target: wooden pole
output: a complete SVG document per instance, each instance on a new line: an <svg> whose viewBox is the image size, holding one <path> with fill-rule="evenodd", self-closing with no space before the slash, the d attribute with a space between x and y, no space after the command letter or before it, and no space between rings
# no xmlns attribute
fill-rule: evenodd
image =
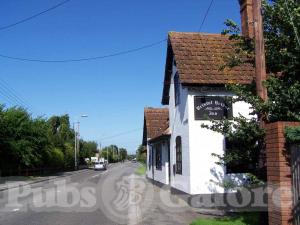
<svg viewBox="0 0 300 225"><path fill-rule="evenodd" d="M264 43L263 28L262 7L262 0L253 0L253 6L254 28L255 50L255 63L256 83L257 93L265 102L267 99L267 91L265 87L264 88L263 83L266 79L266 69L265 52Z"/></svg>

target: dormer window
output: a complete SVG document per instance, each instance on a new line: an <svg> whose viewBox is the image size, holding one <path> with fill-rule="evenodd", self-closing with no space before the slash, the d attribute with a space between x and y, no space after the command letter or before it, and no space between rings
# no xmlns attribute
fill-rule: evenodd
<svg viewBox="0 0 300 225"><path fill-rule="evenodd" d="M176 105L180 104L180 90L179 75L177 71L174 77L174 89L175 105L178 106Z"/></svg>

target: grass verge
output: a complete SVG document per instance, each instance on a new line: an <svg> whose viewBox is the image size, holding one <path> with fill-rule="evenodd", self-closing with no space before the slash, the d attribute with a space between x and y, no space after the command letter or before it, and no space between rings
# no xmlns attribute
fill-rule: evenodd
<svg viewBox="0 0 300 225"><path fill-rule="evenodd" d="M259 214L257 213L242 213L235 216L230 216L222 218L206 219L198 219L191 223L191 225L255 225L259 224Z"/></svg>
<svg viewBox="0 0 300 225"><path fill-rule="evenodd" d="M146 173L146 165L145 164L141 164L136 170L135 173L139 175L145 175Z"/></svg>

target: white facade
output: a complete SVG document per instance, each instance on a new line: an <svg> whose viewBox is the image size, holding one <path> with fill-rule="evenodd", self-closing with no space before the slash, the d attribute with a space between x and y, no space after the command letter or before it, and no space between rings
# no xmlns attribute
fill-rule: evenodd
<svg viewBox="0 0 300 225"><path fill-rule="evenodd" d="M225 168L216 164L218 159L212 156L212 153L223 155L225 148L225 143L224 136L219 133L201 127L201 124L210 124L210 120L195 120L194 109L194 96L225 96L234 97L232 93L224 91L220 91L214 92L204 91L198 88L193 88L180 85L180 103L175 107L174 75L177 71L176 66L173 64L171 83L169 91L169 128L171 133L170 142L170 170L168 167L168 143L164 141L163 148L163 156L162 160L163 164L162 170L156 170L154 161L154 169L148 165L147 168L147 176L155 180L165 184L170 183L170 186L174 188L189 194L203 194L224 193L225 191L221 184L224 182L224 179L229 179L230 175L226 174ZM175 141L177 136L181 136L182 148L182 174L176 174L174 169L176 164L176 143ZM250 110L249 105L244 102L235 102L232 107L234 117L240 114L250 119ZM147 149L148 163L151 162L151 150L152 146L147 145Z"/></svg>
<svg viewBox="0 0 300 225"><path fill-rule="evenodd" d="M171 134L170 139L158 140L152 144L147 143L147 177L163 184L169 184L171 187L192 195L201 194L223 193L227 191L223 187L224 180L234 179L236 183L241 183L243 179L243 174L238 174L232 175L226 174L225 168L215 163L219 160L211 154L223 155L225 148L225 138L221 134L205 128L200 127L202 124L209 125L212 123L208 120L195 120L194 103L195 96L209 96L234 97L233 93L220 89L206 89L199 87L191 87L179 85L179 104L175 105L175 100L174 77L178 69L173 62L171 79L169 91L169 130ZM232 104L232 113L234 117L240 114L247 118L252 118L249 114L250 110L250 106L244 102L237 102ZM181 157L182 161L181 174L176 173L176 139L178 136L181 140L182 152ZM161 167L157 168L156 161L157 146L161 146L162 151L161 156Z"/></svg>
<svg viewBox="0 0 300 225"><path fill-rule="evenodd" d="M148 144L147 147L147 167L146 176L149 178L159 182L163 184L169 184L169 145L168 141L162 141L152 145ZM160 151L159 148L161 148L161 164L161 168L157 168L156 163L156 157L157 151Z"/></svg>

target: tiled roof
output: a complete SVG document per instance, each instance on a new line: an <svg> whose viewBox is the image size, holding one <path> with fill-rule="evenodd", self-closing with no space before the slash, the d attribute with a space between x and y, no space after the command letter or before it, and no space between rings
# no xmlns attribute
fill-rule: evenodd
<svg viewBox="0 0 300 225"><path fill-rule="evenodd" d="M246 64L229 69L226 69L221 71L220 68L224 63L224 57L232 54L234 50L233 41L229 40L228 37L220 34L186 33L177 32L170 32L168 39L168 47L164 85L164 90L162 102L164 104L168 104L168 99L173 60L175 60L178 71L181 84L186 85L209 85L213 84L216 85L232 83L248 84L252 82L255 74L253 66Z"/></svg>
<svg viewBox="0 0 300 225"><path fill-rule="evenodd" d="M144 127L143 138L143 142L144 146L146 144L148 139L153 139L158 137L162 135L166 135L170 133L168 132L169 122L169 110L166 108L145 108L144 111Z"/></svg>

